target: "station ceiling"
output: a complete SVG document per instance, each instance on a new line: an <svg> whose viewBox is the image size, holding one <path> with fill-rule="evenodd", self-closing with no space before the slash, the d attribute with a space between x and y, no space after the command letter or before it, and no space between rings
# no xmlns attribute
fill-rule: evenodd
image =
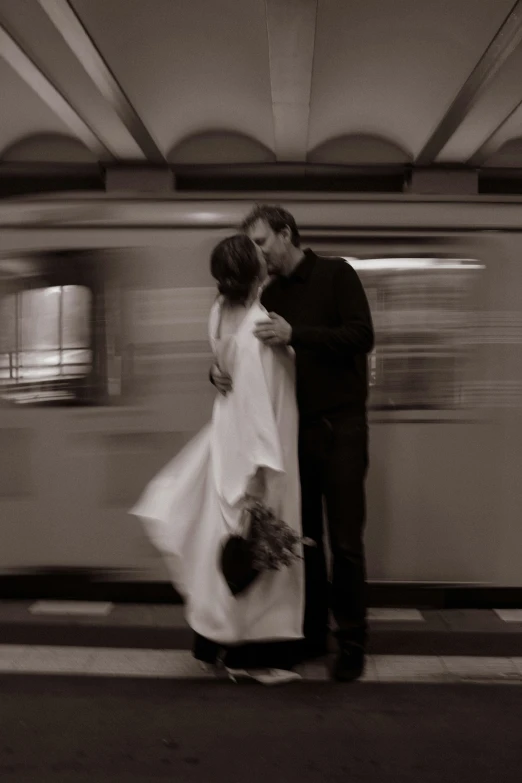
<svg viewBox="0 0 522 783"><path fill-rule="evenodd" d="M0 127L0 172L37 171L39 166L62 165L114 167L140 164L158 167L255 167L273 172L326 167L451 167L471 169L522 169L522 0L206 0L0 0L0 94L3 100Z"/></svg>

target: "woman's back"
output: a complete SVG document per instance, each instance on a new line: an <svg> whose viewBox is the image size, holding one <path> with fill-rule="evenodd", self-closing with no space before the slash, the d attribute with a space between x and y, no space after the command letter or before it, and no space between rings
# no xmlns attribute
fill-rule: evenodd
<svg viewBox="0 0 522 783"><path fill-rule="evenodd" d="M297 434L298 418L295 394L295 371L293 353L289 348L272 348L265 345L254 336L255 323L266 317L266 310L256 301L247 309L227 308L217 299L211 312L209 322L209 335L216 361L221 369L232 377L232 390L224 396L216 395L212 421L214 466L216 470L216 478L220 493L232 506L245 490L248 480L255 472L255 465L263 465L280 475L294 470L297 454Z"/></svg>
<svg viewBox="0 0 522 783"><path fill-rule="evenodd" d="M255 337L253 332L256 321L267 317L267 312L258 299L246 305L229 304L222 296L214 302L209 318L209 337L215 360L220 370L233 376L237 369L237 362L249 366L258 363L262 366L267 381L271 399L274 404L282 388L289 385L290 399L295 397L295 354L293 349L285 346L273 347L266 346Z"/></svg>
<svg viewBox="0 0 522 783"><path fill-rule="evenodd" d="M215 302L209 325L211 342L216 361L221 370L231 374L235 363L236 353L236 344L235 339L244 321L249 309L242 305L229 305L222 297Z"/></svg>

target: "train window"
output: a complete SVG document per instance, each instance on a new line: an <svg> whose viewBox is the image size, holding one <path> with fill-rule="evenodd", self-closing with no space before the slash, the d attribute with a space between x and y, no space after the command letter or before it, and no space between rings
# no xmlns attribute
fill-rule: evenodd
<svg viewBox="0 0 522 783"><path fill-rule="evenodd" d="M470 350L469 342L465 338L473 312L473 289L477 275L483 266L474 260L439 258L345 258L356 270L365 288L371 308L376 337L375 349L369 357L370 407L377 410L394 409L440 409L457 408L463 405L463 372Z"/></svg>
<svg viewBox="0 0 522 783"><path fill-rule="evenodd" d="M81 395L82 383L91 372L93 361L91 338L91 323L92 297L89 288L81 285L63 285L22 290L6 294L0 298L0 395L7 401L21 403L77 401Z"/></svg>

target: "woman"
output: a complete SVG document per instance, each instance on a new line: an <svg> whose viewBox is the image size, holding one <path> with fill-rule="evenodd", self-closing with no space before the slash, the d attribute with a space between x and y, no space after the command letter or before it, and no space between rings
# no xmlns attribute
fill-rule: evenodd
<svg viewBox="0 0 522 783"><path fill-rule="evenodd" d="M233 389L225 396L219 395L214 402L212 419L152 481L131 513L141 518L152 541L165 554L175 586L184 597L187 622L195 633L193 655L206 666L215 667L221 659L232 678L244 674L268 685L300 678L292 669L299 656L299 640L303 638L304 586L301 541L296 546L296 557L291 564L275 570L264 570L243 593L233 595L220 569L220 554L227 537L242 530L245 509L255 499L262 501L300 537L301 533L300 492L297 449L298 417L295 396L294 359L292 349L267 347L253 335L254 323L268 314L259 302L259 291L266 277L266 264L260 249L245 235L235 235L220 242L211 255L211 273L217 281L219 294L209 317L209 336L216 364L233 377Z"/></svg>

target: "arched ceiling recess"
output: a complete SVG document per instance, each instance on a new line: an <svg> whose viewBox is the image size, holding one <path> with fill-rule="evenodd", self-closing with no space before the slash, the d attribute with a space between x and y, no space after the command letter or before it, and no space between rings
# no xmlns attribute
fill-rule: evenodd
<svg viewBox="0 0 522 783"><path fill-rule="evenodd" d="M98 163L96 156L79 140L73 137L60 134L33 134L12 144L0 154L0 161L6 163L25 163L38 162L66 164L77 163Z"/></svg>
<svg viewBox="0 0 522 783"><path fill-rule="evenodd" d="M489 168L505 168L518 167L521 165L522 157L522 136L510 140L503 145L486 161L485 166Z"/></svg>
<svg viewBox="0 0 522 783"><path fill-rule="evenodd" d="M403 0L394 3L381 0L182 0L0 0L0 90L3 100L0 134L0 178L15 164L99 163L102 167L135 164L155 166L234 166L253 164L287 172L289 165L308 169L314 166L430 166L522 168L522 89L522 0Z"/></svg>
<svg viewBox="0 0 522 783"><path fill-rule="evenodd" d="M387 165L408 164L412 162L412 155L407 152L396 143L385 138L373 135L360 133L358 134L344 135L325 141L307 153L307 163L349 165Z"/></svg>
<svg viewBox="0 0 522 783"><path fill-rule="evenodd" d="M276 161L276 157L273 151L254 138L233 131L219 130L210 130L186 137L172 147L166 157L168 162L175 164L183 164L187 165L196 164L247 164L272 163Z"/></svg>

